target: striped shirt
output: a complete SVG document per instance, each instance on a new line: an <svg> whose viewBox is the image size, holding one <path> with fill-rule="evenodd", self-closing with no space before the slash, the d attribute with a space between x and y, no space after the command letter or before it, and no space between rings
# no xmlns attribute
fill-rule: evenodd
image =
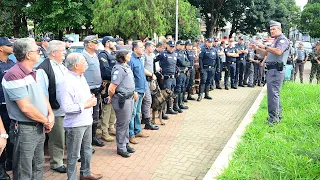
<svg viewBox="0 0 320 180"><path fill-rule="evenodd" d="M36 71L31 71L26 68L22 63L19 62L11 68L5 75L2 81L2 83L6 104L8 112L10 119L23 122L31 122L35 121L25 115L19 108L16 102L18 100L28 98L31 104L40 111L40 113L47 117L48 113L48 109L44 94L41 87L36 80Z"/></svg>

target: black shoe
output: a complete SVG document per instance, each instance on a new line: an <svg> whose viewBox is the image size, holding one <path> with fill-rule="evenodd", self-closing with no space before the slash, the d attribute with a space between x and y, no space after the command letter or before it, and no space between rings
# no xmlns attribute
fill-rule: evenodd
<svg viewBox="0 0 320 180"><path fill-rule="evenodd" d="M95 152L95 149L92 149L92 154L96 153Z"/></svg>
<svg viewBox="0 0 320 180"><path fill-rule="evenodd" d="M183 94L183 102L186 102L187 104L188 100Z"/></svg>
<svg viewBox="0 0 320 180"><path fill-rule="evenodd" d="M127 148L127 152L130 153L134 153L136 150L128 145L125 147Z"/></svg>
<svg viewBox="0 0 320 180"><path fill-rule="evenodd" d="M10 177L3 168L4 167L0 167L0 180L10 180Z"/></svg>
<svg viewBox="0 0 320 180"><path fill-rule="evenodd" d="M93 137L92 140L92 145L94 146L103 147L105 145L101 140L96 137Z"/></svg>
<svg viewBox="0 0 320 180"><path fill-rule="evenodd" d="M240 86L243 87L246 87L242 84L238 85Z"/></svg>
<svg viewBox="0 0 320 180"><path fill-rule="evenodd" d="M248 85L248 83L244 82L243 85Z"/></svg>
<svg viewBox="0 0 320 180"><path fill-rule="evenodd" d="M159 127L157 125L153 125L151 122L147 122L149 123L146 123L144 129L151 130L159 130Z"/></svg>
<svg viewBox="0 0 320 180"><path fill-rule="evenodd" d="M125 158L127 158L131 156L129 152L118 151L117 149L117 154Z"/></svg>
<svg viewBox="0 0 320 180"><path fill-rule="evenodd" d="M253 89L254 85L249 85L246 87L252 87Z"/></svg>
<svg viewBox="0 0 320 180"><path fill-rule="evenodd" d="M64 166L66 165L63 165L59 167L54 169L53 170L60 173L66 173L67 171L66 167Z"/></svg>
<svg viewBox="0 0 320 180"><path fill-rule="evenodd" d="M202 99L202 95L199 95L197 99L197 101L201 101Z"/></svg>
<svg viewBox="0 0 320 180"><path fill-rule="evenodd" d="M167 110L167 114L178 114L178 112L173 110L174 109L170 108Z"/></svg>
<svg viewBox="0 0 320 180"><path fill-rule="evenodd" d="M197 99L193 98L190 94L187 98L189 100L193 100L193 101Z"/></svg>
<svg viewBox="0 0 320 180"><path fill-rule="evenodd" d="M237 87L235 86L231 86L232 89L237 89Z"/></svg>
<svg viewBox="0 0 320 180"><path fill-rule="evenodd" d="M162 119L164 120L168 120L169 118L163 111L162 113Z"/></svg>
<svg viewBox="0 0 320 180"><path fill-rule="evenodd" d="M216 89L223 89L219 86L217 86Z"/></svg>
<svg viewBox="0 0 320 180"><path fill-rule="evenodd" d="M208 96L210 95L205 95L204 98L207 99L212 100L212 97Z"/></svg>
<svg viewBox="0 0 320 180"><path fill-rule="evenodd" d="M228 90L229 90L228 86L225 86L225 89Z"/></svg>
<svg viewBox="0 0 320 180"><path fill-rule="evenodd" d="M179 113L180 113L184 112L178 107L174 107L173 110Z"/></svg>
<svg viewBox="0 0 320 180"><path fill-rule="evenodd" d="M188 109L189 107L182 104L180 104L179 107L181 109Z"/></svg>
<svg viewBox="0 0 320 180"><path fill-rule="evenodd" d="M6 160L5 165L5 170L7 171L11 171L12 169L12 160Z"/></svg>

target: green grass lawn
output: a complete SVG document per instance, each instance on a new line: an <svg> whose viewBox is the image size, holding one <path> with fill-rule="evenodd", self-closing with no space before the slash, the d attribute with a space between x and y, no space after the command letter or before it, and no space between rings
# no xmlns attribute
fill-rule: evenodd
<svg viewBox="0 0 320 180"><path fill-rule="evenodd" d="M258 111L254 116L254 120L249 126L241 141L238 145L229 164L229 166L219 178L228 180L233 179L269 179L273 180L284 179L320 179L320 85L299 84L286 82L282 88L281 93L281 97L283 109L283 118L280 124L270 127L266 125L267 111L267 97L265 96Z"/></svg>

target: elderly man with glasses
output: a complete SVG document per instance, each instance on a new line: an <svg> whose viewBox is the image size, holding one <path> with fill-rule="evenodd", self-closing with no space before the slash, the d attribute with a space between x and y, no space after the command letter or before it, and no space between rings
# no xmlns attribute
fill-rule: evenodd
<svg viewBox="0 0 320 180"><path fill-rule="evenodd" d="M7 108L10 119L12 119L10 127L10 140L13 140L14 145L13 160L13 179L16 180L20 179L27 180L40 180L44 179L43 175L44 159L44 149L45 133L50 132L54 124L54 115L49 102L43 92L41 87L37 82L36 75L36 71L33 70L34 65L39 61L40 56L40 52L39 48L36 44L34 39L30 38L22 38L14 42L13 51L17 59L18 63L11 68L4 76L2 83Z"/></svg>
<svg viewBox="0 0 320 180"><path fill-rule="evenodd" d="M65 114L61 108L61 98L59 88L63 82L65 77L64 77L67 72L66 67L61 63L65 58L66 52L65 47L65 43L61 41L54 40L49 42L48 51L48 56L38 67L37 75L38 81L41 85L43 89L45 94L49 100L51 106L53 110L55 117L55 125L52 130L49 134L49 139L48 143L50 156L50 165L52 169L60 173L66 173L66 168L63 163L64 152L65 144L65 134L63 126L63 121Z"/></svg>

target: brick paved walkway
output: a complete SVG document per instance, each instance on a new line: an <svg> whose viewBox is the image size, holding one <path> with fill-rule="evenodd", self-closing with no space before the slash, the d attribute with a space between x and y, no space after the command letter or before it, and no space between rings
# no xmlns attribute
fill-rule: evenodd
<svg viewBox="0 0 320 180"><path fill-rule="evenodd" d="M210 93L213 98L212 102L204 99L200 102L188 102L190 109L179 115L171 115L169 120L165 126L161 126L159 131L144 131L150 134L150 137L145 139L139 139L140 143L136 145L131 145L137 150L130 158L126 159L116 155L116 143L106 143L106 146L102 148L94 147L96 151L92 158L92 172L104 174L104 179L187 179L202 179L241 121L261 90L261 87L251 88L240 88L236 90L215 90ZM53 179L58 180L67 179L65 174L60 174L50 170L49 163L49 157L46 152L45 175L45 179L49 180Z"/></svg>

